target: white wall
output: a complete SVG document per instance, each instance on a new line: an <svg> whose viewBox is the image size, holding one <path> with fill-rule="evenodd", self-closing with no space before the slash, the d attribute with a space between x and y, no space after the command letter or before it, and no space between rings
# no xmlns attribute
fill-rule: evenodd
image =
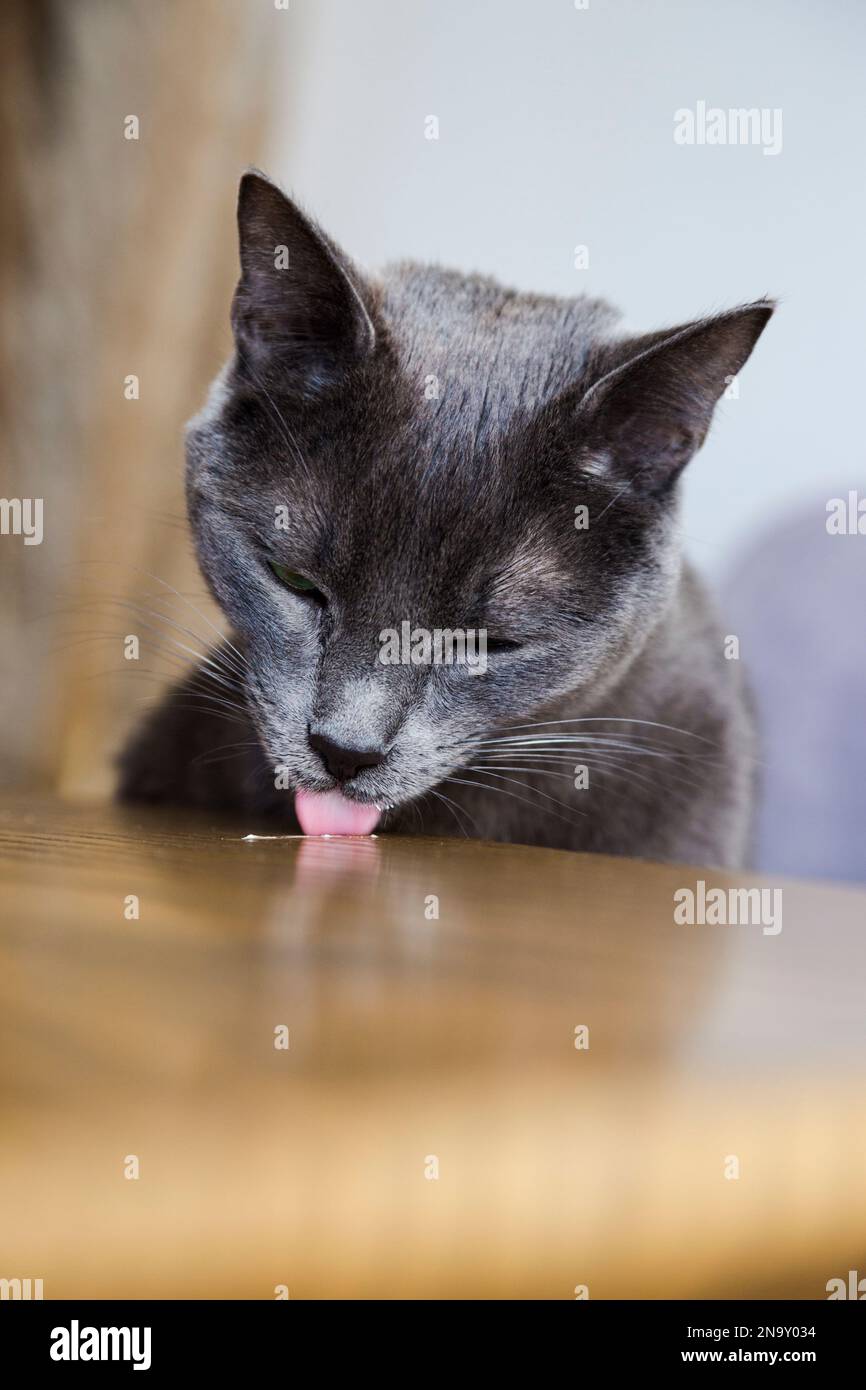
<svg viewBox="0 0 866 1390"><path fill-rule="evenodd" d="M585 12L564 0L293 0L288 12L273 15L283 77L269 171L304 203L363 265L408 256L488 271L518 286L569 295L586 291L611 298L637 327L668 325L770 292L783 302L740 382L740 398L720 405L714 434L690 471L686 494L686 529L693 557L711 572L723 567L752 532L806 498L821 500L816 524L823 528L823 499L866 479L860 428L866 288L863 272L866 3L851 0L591 0ZM673 141L674 112L703 100L710 106L782 108L783 146L774 157L753 146L682 147ZM590 269L573 269L574 244L589 245ZM434 113L441 123L438 142L424 139L424 119Z"/></svg>

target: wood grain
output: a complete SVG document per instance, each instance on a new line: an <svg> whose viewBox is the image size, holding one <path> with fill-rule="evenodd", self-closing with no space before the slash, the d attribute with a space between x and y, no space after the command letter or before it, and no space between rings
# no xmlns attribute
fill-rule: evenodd
<svg viewBox="0 0 866 1390"><path fill-rule="evenodd" d="M783 931L770 937L757 926L676 926L672 893L700 878L726 888L738 880L705 871L460 841L243 839L255 826L159 817L117 808L7 802L0 815L3 927L0 939L0 1233L0 1277L44 1278L46 1297L271 1297L284 1284L292 1297L570 1297L584 1284L592 1297L824 1296L827 1279L866 1267L865 894L785 882ZM126 1156L138 1156L140 1178L124 1178ZM139 920L124 917L128 895L139 897ZM589 1049L574 1048L577 1026L589 1028ZM278 1026L289 1028L289 1050L273 1046ZM728 1156L738 1156L740 1178L724 1177Z"/></svg>

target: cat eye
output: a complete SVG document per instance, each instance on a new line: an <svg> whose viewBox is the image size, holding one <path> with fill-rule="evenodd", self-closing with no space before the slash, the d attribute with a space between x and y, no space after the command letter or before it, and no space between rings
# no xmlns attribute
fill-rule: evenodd
<svg viewBox="0 0 866 1390"><path fill-rule="evenodd" d="M503 638L497 638L487 637L486 648L487 652L506 652L519 650L523 645L520 641Z"/></svg>
<svg viewBox="0 0 866 1390"><path fill-rule="evenodd" d="M274 575L283 585L297 593L307 596L320 602L325 602L325 597L313 582L302 575L289 569L285 566L273 561L268 561L269 565Z"/></svg>

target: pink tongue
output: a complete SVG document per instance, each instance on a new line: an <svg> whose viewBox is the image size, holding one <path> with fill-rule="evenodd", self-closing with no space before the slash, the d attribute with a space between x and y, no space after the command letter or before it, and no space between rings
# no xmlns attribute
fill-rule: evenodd
<svg viewBox="0 0 866 1390"><path fill-rule="evenodd" d="M369 835L375 828L382 814L375 806L362 804L349 800L336 791L319 794L299 789L295 795L295 811L302 830L307 835Z"/></svg>

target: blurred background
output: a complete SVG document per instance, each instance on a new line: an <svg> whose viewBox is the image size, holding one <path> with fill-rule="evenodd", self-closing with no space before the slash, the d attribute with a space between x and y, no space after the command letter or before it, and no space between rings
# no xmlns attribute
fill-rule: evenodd
<svg viewBox="0 0 866 1390"><path fill-rule="evenodd" d="M866 880L866 534L827 534L827 503L866 493L859 415L866 288L861 266L866 189L861 178L866 10L858 0L587 0L143 0L7 0L0 12L0 134L5 176L0 221L1 497L44 499L44 540L0 535L1 785L105 796L122 734L175 671L175 658L144 640L140 662L124 660L123 636L143 630L138 604L183 614L198 643L216 621L193 563L183 521L182 428L229 350L228 307L236 273L234 198L243 166L257 163L297 197L364 267L407 256L486 271L524 289L608 296L636 329L673 324L768 293L782 304L686 479L684 525L689 553L719 593L755 685L765 737L759 866L809 876ZM781 146L676 144L673 113L698 105L781 112Z"/></svg>

